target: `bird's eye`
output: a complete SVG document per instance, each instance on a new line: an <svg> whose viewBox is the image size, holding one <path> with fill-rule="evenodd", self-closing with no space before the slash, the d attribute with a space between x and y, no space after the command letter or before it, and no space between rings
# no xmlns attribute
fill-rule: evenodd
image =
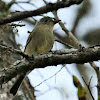
<svg viewBox="0 0 100 100"><path fill-rule="evenodd" d="M53 21L57 19L53 18L52 17Z"/></svg>

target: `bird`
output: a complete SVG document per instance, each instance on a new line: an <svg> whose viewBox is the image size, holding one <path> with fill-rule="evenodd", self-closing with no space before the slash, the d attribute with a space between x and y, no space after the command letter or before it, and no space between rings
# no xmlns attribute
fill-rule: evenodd
<svg viewBox="0 0 100 100"><path fill-rule="evenodd" d="M27 40L26 45L24 51L24 53L31 57L32 56L39 54L49 52L52 48L54 43L55 37L54 39L53 28L56 23L60 23L58 22L62 20L60 20L53 18L46 16L48 17L44 17L40 19L41 20L37 22L34 29L33 30L30 34ZM10 94L11 93L14 95L16 95L18 89L20 85L26 74L22 73L23 74L20 74L17 80L10 90Z"/></svg>

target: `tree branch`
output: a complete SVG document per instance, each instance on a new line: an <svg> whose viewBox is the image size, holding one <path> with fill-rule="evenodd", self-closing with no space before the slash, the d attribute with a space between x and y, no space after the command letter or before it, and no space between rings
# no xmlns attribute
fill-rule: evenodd
<svg viewBox="0 0 100 100"><path fill-rule="evenodd" d="M23 19L26 18L39 15L42 14L52 11L57 10L60 8L68 7L74 4L78 4L77 5L81 3L83 0L71 0L69 1L64 2L62 1L55 3L50 3L45 6L42 7L37 9L37 10L28 11L18 12L17 12L12 15L8 17L2 18L0 20L0 25L8 23L15 21L18 21Z"/></svg>
<svg viewBox="0 0 100 100"><path fill-rule="evenodd" d="M2 84L7 82L19 74L26 72L28 72L36 68L43 68L47 66L62 64L67 64L76 63L80 64L78 63L86 63L88 62L100 60L100 46L96 46L94 47L79 49L71 49L57 50L57 51L44 54L34 56L34 59L30 58L32 59L23 59L15 62L14 64L7 68L2 70L1 72L0 70L0 85L2 85Z"/></svg>
<svg viewBox="0 0 100 100"><path fill-rule="evenodd" d="M21 55L22 56L26 58L27 60L29 58L28 55L24 54L21 50L15 49L11 47L8 47L4 45L0 45L0 49L2 49L4 51L10 52ZM0 50L1 56L2 54Z"/></svg>

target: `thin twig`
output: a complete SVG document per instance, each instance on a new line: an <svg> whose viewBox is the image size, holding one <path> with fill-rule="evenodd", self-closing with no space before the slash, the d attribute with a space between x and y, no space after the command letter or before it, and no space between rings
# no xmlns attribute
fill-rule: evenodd
<svg viewBox="0 0 100 100"><path fill-rule="evenodd" d="M34 4L30 3L30 1L16 1L15 4L24 3L30 4L31 5L35 7L35 8L39 8Z"/></svg>
<svg viewBox="0 0 100 100"><path fill-rule="evenodd" d="M89 85L88 85L83 77L82 78L86 85L92 98L94 100L95 100L92 94L90 89L90 84L92 77L91 78L89 84Z"/></svg>
<svg viewBox="0 0 100 100"><path fill-rule="evenodd" d="M44 78L40 71L39 70L35 70L39 73L39 75L44 81ZM46 85L49 87L50 87L48 83L45 81Z"/></svg>
<svg viewBox="0 0 100 100"><path fill-rule="evenodd" d="M74 47L72 46L71 45L64 42L56 38L55 41L56 41L63 44L64 45L68 48L70 49Z"/></svg>
<svg viewBox="0 0 100 100"><path fill-rule="evenodd" d="M42 1L46 4L49 3L45 0Z"/></svg>
<svg viewBox="0 0 100 100"><path fill-rule="evenodd" d="M17 27L17 26L21 27L26 25L24 24L18 24L13 23L9 24L9 26L13 26Z"/></svg>
<svg viewBox="0 0 100 100"><path fill-rule="evenodd" d="M9 9L15 2L15 0L13 0L9 3L8 4Z"/></svg>
<svg viewBox="0 0 100 100"><path fill-rule="evenodd" d="M93 77L93 75L90 79L88 86L89 85L90 86L91 81Z"/></svg>
<svg viewBox="0 0 100 100"><path fill-rule="evenodd" d="M60 70L55 73L55 74L41 82L37 85L33 88L35 88L40 85L46 81L50 79L59 73L63 68L64 67L60 68Z"/></svg>

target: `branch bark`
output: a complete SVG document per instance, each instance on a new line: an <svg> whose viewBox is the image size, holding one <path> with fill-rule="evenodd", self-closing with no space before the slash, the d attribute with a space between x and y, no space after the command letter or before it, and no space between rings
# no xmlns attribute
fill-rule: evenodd
<svg viewBox="0 0 100 100"><path fill-rule="evenodd" d="M2 84L7 82L19 74L26 72L28 72L36 68L43 68L47 66L62 64L67 64L76 63L80 64L78 63L84 63L100 60L100 46L94 46L94 47L79 49L70 49L72 50L67 49L61 50L57 50L57 51L44 54L34 56L34 58L32 59L24 59L17 61L12 65L8 68L4 69L1 71L0 72L0 85L2 85Z"/></svg>
<svg viewBox="0 0 100 100"><path fill-rule="evenodd" d="M39 15L42 14L52 11L57 10L60 8L68 7L74 4L78 4L77 5L81 3L83 0L71 0L69 1L63 2L63 1L55 3L50 3L45 6L42 7L37 9L38 10L26 11L20 12L16 12L16 13L8 17L2 18L0 20L0 25L8 23L15 21L18 21L23 19L26 18Z"/></svg>

